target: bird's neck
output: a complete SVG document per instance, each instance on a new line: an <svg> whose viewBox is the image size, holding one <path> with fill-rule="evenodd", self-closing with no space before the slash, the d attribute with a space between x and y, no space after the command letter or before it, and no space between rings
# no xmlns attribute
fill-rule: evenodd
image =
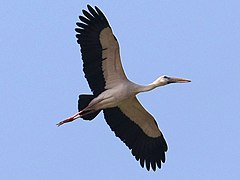
<svg viewBox="0 0 240 180"><path fill-rule="evenodd" d="M151 90L157 87L156 84L152 83L150 84L143 86L145 85L137 85L136 90L137 93L150 91Z"/></svg>

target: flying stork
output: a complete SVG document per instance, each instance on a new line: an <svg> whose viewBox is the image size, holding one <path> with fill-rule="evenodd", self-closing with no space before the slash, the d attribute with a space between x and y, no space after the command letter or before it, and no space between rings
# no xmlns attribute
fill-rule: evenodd
<svg viewBox="0 0 240 180"><path fill-rule="evenodd" d="M56 124L59 126L65 123L70 122L78 118L81 118L85 120L92 120L103 110L105 120L117 137L119 137L128 147L131 151L133 156L140 161L140 165L150 171L150 167L155 171L156 167L161 168L161 162L165 163L165 153L168 149L167 144L162 133L158 127L157 123L152 115L141 105L136 96L139 93L149 91L157 87L166 85L172 83L186 83L191 81L187 79L165 76L161 76L153 82L145 86L134 83L128 79L124 72L120 58L119 45L105 16L99 8L95 6L95 9L89 5L87 5L88 11L82 9L83 16L79 16L80 22L75 23L78 26L75 30L78 44L80 44L83 63L83 70L93 95L87 95L85 94L79 95L78 106L78 112L72 116Z"/></svg>

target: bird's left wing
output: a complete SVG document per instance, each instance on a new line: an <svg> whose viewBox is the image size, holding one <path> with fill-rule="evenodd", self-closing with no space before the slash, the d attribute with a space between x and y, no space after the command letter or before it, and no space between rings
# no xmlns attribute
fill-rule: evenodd
<svg viewBox="0 0 240 180"><path fill-rule="evenodd" d="M144 167L144 164L149 171L151 165L152 169L156 171L156 165L161 169L161 161L165 163L165 153L167 150L167 144L154 119L151 114L149 114L139 102L136 97L128 100L123 103L118 107L106 109L104 109L104 114L106 121L110 127L115 133L115 135L121 139L131 150L132 148L132 154L135 156L136 160L140 160L141 167Z"/></svg>
<svg viewBox="0 0 240 180"><path fill-rule="evenodd" d="M88 5L87 4L88 11L84 10L83 11L84 16L79 16L80 22L77 23L77 28L75 29L77 33L77 41L80 45L81 49L83 64L83 69L86 78L91 89L96 96L105 90L112 87L117 83L123 79L126 79L126 76L123 70L120 58L119 51L119 45L116 38L113 34L110 26L106 18L99 8L98 9L95 5L95 9Z"/></svg>

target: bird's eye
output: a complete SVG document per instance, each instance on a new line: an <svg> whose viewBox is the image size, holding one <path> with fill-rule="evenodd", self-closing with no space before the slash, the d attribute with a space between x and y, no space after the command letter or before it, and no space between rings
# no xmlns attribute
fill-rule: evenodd
<svg viewBox="0 0 240 180"><path fill-rule="evenodd" d="M169 78L167 76L163 76L163 78Z"/></svg>

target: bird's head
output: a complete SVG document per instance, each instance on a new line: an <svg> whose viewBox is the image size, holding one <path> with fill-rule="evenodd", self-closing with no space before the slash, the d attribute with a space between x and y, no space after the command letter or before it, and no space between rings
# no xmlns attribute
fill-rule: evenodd
<svg viewBox="0 0 240 180"><path fill-rule="evenodd" d="M158 88L158 86L162 86L172 83L186 83L191 82L191 80L180 78L175 77L171 77L164 75L165 76L160 76L158 79L153 82L153 84L155 84Z"/></svg>

